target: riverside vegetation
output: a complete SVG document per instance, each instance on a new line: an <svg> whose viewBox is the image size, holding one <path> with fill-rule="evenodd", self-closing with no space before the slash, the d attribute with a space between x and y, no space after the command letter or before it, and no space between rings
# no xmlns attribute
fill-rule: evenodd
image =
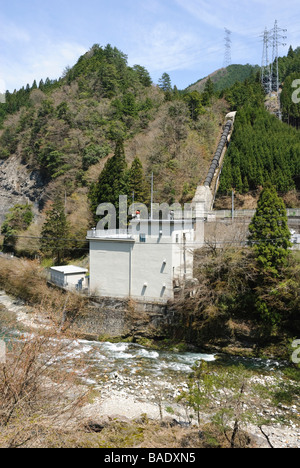
<svg viewBox="0 0 300 468"><path fill-rule="evenodd" d="M115 391L116 379L114 371L108 384L108 374L100 375L97 387L87 386L80 378L85 376L88 363L84 358L79 359L76 352L70 368L74 337L70 325L78 314L83 314L87 304L81 296L69 295L68 300L62 291L48 287L41 267L35 262L13 259L2 259L0 271L0 286L22 298L30 307L19 325L12 321L12 315L1 309L2 336L9 337L12 330L14 339L8 345L6 363L1 365L0 422L1 430L0 443L2 447L89 447L97 448L148 447L172 448L253 447L263 443L268 446L277 446L270 431L275 432L284 427L280 445L287 446L284 440L292 440L288 434L295 434L296 438L299 407L299 370L294 366L282 365L279 371L251 370L242 360L240 365L221 360L207 363L196 363L184 382L182 375L170 395L169 384L153 382L147 391L146 408L152 401L162 417L157 420L145 415L133 421L123 416L100 417L97 402L107 393L118 401ZM124 393L126 378L118 378L120 387ZM152 382L142 377L143 382ZM142 399L138 393L135 398Z"/></svg>

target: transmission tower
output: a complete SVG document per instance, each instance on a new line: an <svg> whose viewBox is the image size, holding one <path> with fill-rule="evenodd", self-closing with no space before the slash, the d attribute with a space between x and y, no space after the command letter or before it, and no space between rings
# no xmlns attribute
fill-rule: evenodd
<svg viewBox="0 0 300 468"><path fill-rule="evenodd" d="M287 32L287 29L282 29L278 27L278 23L276 19L274 27L271 32L272 35L273 47L272 63L271 70L272 86L272 90L278 92L280 84L279 73L279 46L286 46L286 44L281 41L287 39L287 37L279 33L283 32Z"/></svg>
<svg viewBox="0 0 300 468"><path fill-rule="evenodd" d="M225 29L225 51L224 62L223 67L225 68L231 65L231 43L232 45L231 36L232 32L226 28Z"/></svg>
<svg viewBox="0 0 300 468"><path fill-rule="evenodd" d="M287 45L281 41L287 38L280 33L288 30L279 28L277 20L276 19L275 24L273 29L269 30L266 27L264 33L259 37L263 37L263 50L261 72L261 82L265 90L266 94L270 94L274 91L278 93L280 85L279 68L279 45L283 46ZM269 56L269 49L272 48L272 59L270 63Z"/></svg>
<svg viewBox="0 0 300 468"><path fill-rule="evenodd" d="M262 57L261 74L261 82L264 89L266 93L267 94L271 93L272 87L271 69L271 65L269 59L270 34L266 27L265 30L262 36L259 37L263 37L263 53Z"/></svg>

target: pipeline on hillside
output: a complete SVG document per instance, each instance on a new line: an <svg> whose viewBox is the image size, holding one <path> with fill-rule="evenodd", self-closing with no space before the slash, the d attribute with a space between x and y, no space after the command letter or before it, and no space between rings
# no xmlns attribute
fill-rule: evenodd
<svg viewBox="0 0 300 468"><path fill-rule="evenodd" d="M224 131L212 162L207 176L204 185L206 187L210 187L214 177L216 170L219 166L221 157L225 146L226 145L228 140L228 136L231 130L233 125L233 121L230 120L229 119L225 125Z"/></svg>

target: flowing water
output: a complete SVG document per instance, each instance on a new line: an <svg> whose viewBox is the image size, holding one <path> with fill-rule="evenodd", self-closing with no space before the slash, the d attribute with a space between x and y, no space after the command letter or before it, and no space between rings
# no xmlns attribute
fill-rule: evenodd
<svg viewBox="0 0 300 468"><path fill-rule="evenodd" d="M69 372L76 375L77 383L93 390L95 396L90 409L90 416L119 414L131 417L138 417L143 413L152 414L153 418L159 417L158 408L163 408L164 414L170 408L179 420L185 421L182 408L176 407L176 397L184 390L188 390L188 377L197 361L203 360L220 367L241 364L247 368L258 371L257 378L264 376L258 383L272 384L281 374L281 366L287 365L270 359L266 360L249 358L233 357L197 352L175 352L151 349L137 344L127 343L116 343L89 341L81 339L74 340L56 337L52 339L53 345L62 346L63 353L52 360L51 352L45 359L48 365L56 365L60 372ZM20 331L25 323L34 332L35 323L23 304L10 298L0 291L0 340L5 340L8 348L10 341L17 341L27 333ZM286 441L286 428L277 429L278 446L299 446L300 440L300 433L293 426L289 433L289 441ZM17 319L14 327L7 329L1 313L1 305L5 306L4 315L12 313L16 315ZM298 407L293 407L292 412L299 412Z"/></svg>
<svg viewBox="0 0 300 468"><path fill-rule="evenodd" d="M64 352L63 361L63 370L67 372L77 372L78 382L100 391L103 396L115 391L134 395L146 400L155 398L155 394L163 389L170 397L176 396L179 388L187 387L188 377L195 363L201 360L212 362L217 360L222 365L242 363L245 367L275 371L280 366L275 360L267 360L235 358L226 358L212 354L204 354L200 352L182 352L160 351L146 348L141 345L121 342L115 343L80 340L71 340L63 339ZM12 310L23 322L25 318L24 307L6 296L0 294L0 302L5 306L6 310ZM6 340L17 339L19 334L17 327L14 332L10 332L10 336L6 335ZM1 322L0 324L0 340L1 338Z"/></svg>

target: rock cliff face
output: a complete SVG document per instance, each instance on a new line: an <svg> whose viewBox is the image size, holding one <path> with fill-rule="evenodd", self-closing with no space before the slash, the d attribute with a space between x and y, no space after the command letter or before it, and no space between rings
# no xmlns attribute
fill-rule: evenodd
<svg viewBox="0 0 300 468"><path fill-rule="evenodd" d="M19 203L31 203L35 212L37 213L42 202L45 188L44 182L38 171L32 171L28 170L27 166L21 163L19 157L15 155L8 159L0 162L0 227L6 214L10 208Z"/></svg>

